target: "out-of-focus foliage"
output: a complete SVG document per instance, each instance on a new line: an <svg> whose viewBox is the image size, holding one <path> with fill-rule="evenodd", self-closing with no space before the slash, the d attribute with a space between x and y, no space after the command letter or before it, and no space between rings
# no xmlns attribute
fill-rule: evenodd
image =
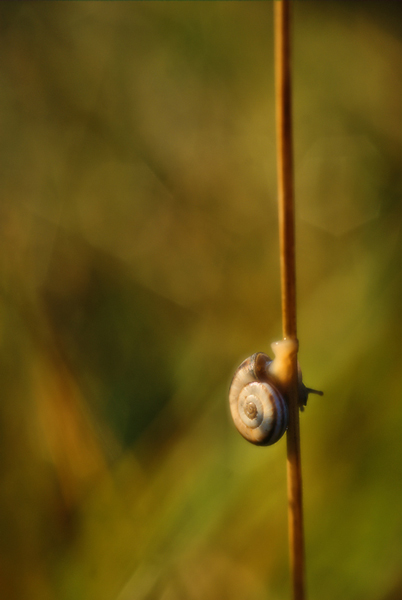
<svg viewBox="0 0 402 600"><path fill-rule="evenodd" d="M0 597L9 600L256 600L289 598L285 441L266 449L249 446L236 432L228 418L227 391L232 373L243 358L258 350L269 352L271 342L281 337L276 185L272 12L271 2L11 2L0 3L1 261L1 382ZM324 398L313 397L301 419L308 585L311 599L390 600L401 597L401 318L401 5L396 2L295 2L293 18L293 48L299 340L305 384L325 390Z"/></svg>

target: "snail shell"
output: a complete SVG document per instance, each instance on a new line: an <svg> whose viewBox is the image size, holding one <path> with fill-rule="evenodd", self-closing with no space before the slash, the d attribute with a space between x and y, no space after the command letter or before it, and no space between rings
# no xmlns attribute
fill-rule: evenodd
<svg viewBox="0 0 402 600"><path fill-rule="evenodd" d="M288 426L288 410L285 398L274 383L270 368L273 362L265 353L256 353L241 364L235 373L230 387L229 398L231 414L237 429L245 439L255 444L264 446L273 444L281 438Z"/></svg>

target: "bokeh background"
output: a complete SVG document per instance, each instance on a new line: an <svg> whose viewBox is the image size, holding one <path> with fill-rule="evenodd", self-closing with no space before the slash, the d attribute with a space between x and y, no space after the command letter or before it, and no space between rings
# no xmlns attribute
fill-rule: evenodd
<svg viewBox="0 0 402 600"><path fill-rule="evenodd" d="M228 416L227 390L236 365L256 351L270 352L270 344L281 337L276 181L272 2L9 2L0 3L1 337L0 470L0 597L9 600L252 600L289 598L285 439L269 449L250 446L237 434ZM293 4L293 49L299 356L306 384L326 391L323 398L312 396L301 420L308 589L310 599L396 600L402 597L401 550L401 112L402 5L397 2L299 2Z"/></svg>

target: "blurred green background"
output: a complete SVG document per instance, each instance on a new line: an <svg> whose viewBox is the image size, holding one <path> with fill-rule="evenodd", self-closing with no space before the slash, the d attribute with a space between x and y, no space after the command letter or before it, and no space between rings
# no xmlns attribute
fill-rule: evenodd
<svg viewBox="0 0 402 600"><path fill-rule="evenodd" d="M227 395L232 373L242 360L256 351L270 352L270 344L281 337L273 80L272 2L19 2L0 3L1 260L0 549L0 597L9 600L256 600L289 598L285 439L269 449L250 446L238 435L229 419ZM298 2L293 10L293 52L299 356L306 384L325 391L324 398L312 397L301 419L308 591L311 599L395 600L402 597L401 550L401 115L402 4L395 2Z"/></svg>

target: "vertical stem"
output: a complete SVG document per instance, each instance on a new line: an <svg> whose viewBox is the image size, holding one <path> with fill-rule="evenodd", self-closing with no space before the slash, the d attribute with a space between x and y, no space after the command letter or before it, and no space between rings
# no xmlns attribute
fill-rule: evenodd
<svg viewBox="0 0 402 600"><path fill-rule="evenodd" d="M274 5L275 29L275 72L278 168L278 196L281 276L283 337L297 340L296 307L295 237L294 216L292 125L291 110L290 34L290 0L275 0ZM289 423L287 435L288 510L290 559L294 600L305 600L304 565L304 547L300 445L297 367L297 354L293 358L293 374L288 396L289 414Z"/></svg>
<svg viewBox="0 0 402 600"><path fill-rule="evenodd" d="M275 0L274 4L275 16L275 56L277 133L279 216L282 301L282 320L284 337L297 338L296 315L296 291L295 258L294 198L293 187L293 154L292 131L291 98L290 45L290 33L289 29L290 15L289 0Z"/></svg>

